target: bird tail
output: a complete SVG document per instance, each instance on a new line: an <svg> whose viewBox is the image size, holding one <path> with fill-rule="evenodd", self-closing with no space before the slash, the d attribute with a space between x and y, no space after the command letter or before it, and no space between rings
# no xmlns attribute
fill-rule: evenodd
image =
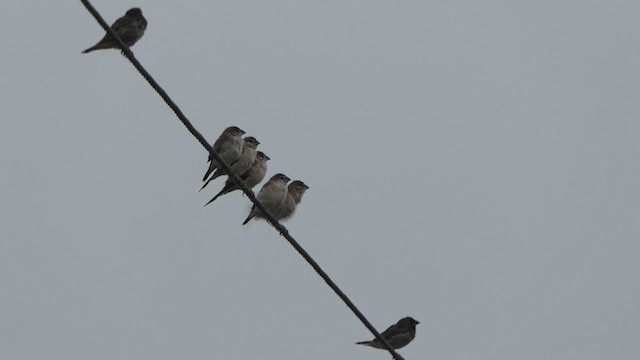
<svg viewBox="0 0 640 360"><path fill-rule="evenodd" d="M203 190L213 179L210 179L206 181L203 185L199 191Z"/></svg>
<svg viewBox="0 0 640 360"><path fill-rule="evenodd" d="M220 170L222 169L217 169L214 173L209 180L210 181L211 181L223 175L224 175L224 171Z"/></svg>
<svg viewBox="0 0 640 360"><path fill-rule="evenodd" d="M105 37L93 46L81 52L84 53L88 53L95 50L113 48L115 44L114 43L112 39L105 36Z"/></svg>
<svg viewBox="0 0 640 360"><path fill-rule="evenodd" d="M371 346L371 343L373 342L369 341L359 341L361 342L357 342L354 344L364 345Z"/></svg>
<svg viewBox="0 0 640 360"><path fill-rule="evenodd" d="M84 54L88 53L92 51L100 49L99 44L97 44L81 52Z"/></svg>
<svg viewBox="0 0 640 360"><path fill-rule="evenodd" d="M249 215L242 224L242 225L246 225L255 215L255 211L254 210L256 209L252 209L251 213Z"/></svg>
<svg viewBox="0 0 640 360"><path fill-rule="evenodd" d="M202 180L202 181L206 181L209 176L210 175L212 171L210 167L206 172Z"/></svg>
<svg viewBox="0 0 640 360"><path fill-rule="evenodd" d="M219 197L225 193L223 188L223 190L221 191L216 195L208 202L202 207L206 206L217 199Z"/></svg>
<svg viewBox="0 0 640 360"><path fill-rule="evenodd" d="M206 172L202 180L202 181L206 181L207 179L211 174L218 166L215 160L211 160L211 162L209 165L209 167Z"/></svg>
<svg viewBox="0 0 640 360"><path fill-rule="evenodd" d="M203 206L205 206L217 199L219 197L226 194L236 190L240 188L234 183L229 183L227 180L227 182L221 191L212 198L208 203Z"/></svg>

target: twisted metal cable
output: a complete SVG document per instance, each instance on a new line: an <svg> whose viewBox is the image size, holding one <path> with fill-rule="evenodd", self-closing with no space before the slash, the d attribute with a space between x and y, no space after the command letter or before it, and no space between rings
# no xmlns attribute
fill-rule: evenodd
<svg viewBox="0 0 640 360"><path fill-rule="evenodd" d="M287 229L258 201L251 189L247 188L243 181L219 155L206 140L202 134L195 128L169 96L140 63L129 48L114 32L88 0L80 0L85 7L100 25L111 37L115 39L123 54L133 65L176 115L187 129L221 166L225 172L240 188L254 205L264 214L266 219L294 248L349 308L367 328L384 346L391 354L395 360L405 360L402 356L397 353L372 325L355 305L310 255L289 233Z"/></svg>

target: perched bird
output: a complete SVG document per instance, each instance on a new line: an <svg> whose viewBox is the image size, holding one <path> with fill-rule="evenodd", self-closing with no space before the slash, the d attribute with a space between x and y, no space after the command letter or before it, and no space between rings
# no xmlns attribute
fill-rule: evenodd
<svg viewBox="0 0 640 360"><path fill-rule="evenodd" d="M261 151L257 151L256 159L250 169L243 173L240 177L243 181L245 186L251 189L253 188L263 180L267 170L267 166L266 162L271 159ZM204 206L208 205L219 197L223 195L239 189L239 187L232 179L227 179L226 183L222 190L207 203Z"/></svg>
<svg viewBox="0 0 640 360"><path fill-rule="evenodd" d="M290 180L290 178L283 174L279 173L270 178L261 189L257 196L257 201L258 199L268 212L273 213L278 207L282 205L287 195L287 184ZM264 218L264 214L254 205L249 215L243 223L243 225L247 224L253 217Z"/></svg>
<svg viewBox="0 0 640 360"><path fill-rule="evenodd" d="M401 348L407 345L415 338L416 330L416 326L420 322L410 317L406 317L401 319L395 324L390 327L380 334L389 344L392 348L397 349ZM376 338L375 340L358 342L356 344L365 345L380 349L385 349L384 345Z"/></svg>
<svg viewBox="0 0 640 360"><path fill-rule="evenodd" d="M279 220L286 220L292 217L296 209L297 205L301 202L304 192L309 188L306 184L299 180L296 180L291 182L288 186L287 196L283 204L276 209L273 213L274 217Z"/></svg>
<svg viewBox="0 0 640 360"><path fill-rule="evenodd" d="M253 137L245 137L241 154L236 161L230 164L231 168L235 174L240 175L247 171L252 165L255 161L256 157L256 149L260 142ZM205 183L202 187L201 190L208 185L208 183L217 178L227 173L221 168L218 168L213 174Z"/></svg>
<svg viewBox="0 0 640 360"><path fill-rule="evenodd" d="M143 36L147 26L147 21L143 16L140 8L133 8L128 10L124 16L116 20L111 27L115 33L127 46L131 47ZM107 33L97 44L83 51L82 53L88 53L95 50L102 49L119 48L117 41Z"/></svg>
<svg viewBox="0 0 640 360"><path fill-rule="evenodd" d="M235 125L230 127L227 127L214 143L212 148L227 164L231 164L237 160L241 155L244 142L241 136L246 133ZM208 159L209 167L204 176L202 181L206 181L213 171L217 169L219 166L218 162L213 158L212 154L209 154Z"/></svg>

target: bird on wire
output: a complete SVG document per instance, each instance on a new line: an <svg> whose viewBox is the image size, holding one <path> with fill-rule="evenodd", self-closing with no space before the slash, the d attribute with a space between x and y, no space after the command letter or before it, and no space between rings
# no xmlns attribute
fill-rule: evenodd
<svg viewBox="0 0 640 360"><path fill-rule="evenodd" d="M236 126L231 126L226 128L213 144L212 149L213 151L217 152L221 159L225 161L227 164L231 164L237 160L241 155L244 144L242 137L246 132ZM204 176L202 181L205 182L201 190L208 184L207 179L220 165L213 157L210 153L208 157L209 166Z"/></svg>
<svg viewBox="0 0 640 360"><path fill-rule="evenodd" d="M301 202L303 194L310 188L305 183L299 180L293 180L288 186L287 195L283 204L274 210L273 214L276 219L280 221L287 220L293 216L298 204Z"/></svg>
<svg viewBox="0 0 640 360"><path fill-rule="evenodd" d="M249 170L243 173L240 177L246 187L252 189L264 179L267 169L267 161L271 159L261 151L257 151L256 159ZM208 205L219 197L223 195L239 189L241 188L230 178L228 178L222 190L217 194L208 202L204 206Z"/></svg>
<svg viewBox="0 0 640 360"><path fill-rule="evenodd" d="M256 198L264 207L268 212L273 214L284 202L287 196L287 184L291 179L284 174L278 173L270 178L261 189ZM253 218L265 218L265 216L254 204L249 215L241 225L245 225Z"/></svg>
<svg viewBox="0 0 640 360"><path fill-rule="evenodd" d="M260 143L258 140L251 136L248 136L243 139L244 142L241 154L234 162L229 164L231 168L236 175L241 175L248 171L256 160L257 152L256 148ZM212 181L221 176L225 175L226 173L222 168L218 168L210 177L205 183L202 187L201 190L208 185L208 183Z"/></svg>
<svg viewBox="0 0 640 360"><path fill-rule="evenodd" d="M125 15L114 22L111 27L115 34L129 47L133 46L137 41L141 39L144 34L147 27L147 21L143 16L140 8L132 8L127 11ZM98 43L82 52L83 53L88 53L95 50L104 49L119 48L117 41L107 33Z"/></svg>
<svg viewBox="0 0 640 360"><path fill-rule="evenodd" d="M416 332L416 326L420 322L410 317L406 317L399 320L396 324L392 325L380 334L389 344L394 349L398 349L407 345L415 338ZM356 344L364 345L380 349L386 349L382 343L377 338L370 341L365 341L357 342Z"/></svg>

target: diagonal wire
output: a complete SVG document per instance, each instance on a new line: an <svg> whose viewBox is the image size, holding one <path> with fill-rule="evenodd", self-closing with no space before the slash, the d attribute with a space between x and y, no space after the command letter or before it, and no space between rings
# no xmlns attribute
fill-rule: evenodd
<svg viewBox="0 0 640 360"><path fill-rule="evenodd" d="M240 188L247 196L252 203L265 215L266 219L294 248L309 264L316 272L339 297L369 330L384 346L391 354L395 360L404 360L404 358L395 351L366 318L356 306L319 265L299 244L289 233L289 231L281 224L275 218L256 198L252 190L248 188L235 172L231 168L212 148L201 133L195 128L169 96L151 76L135 57L133 53L129 48L114 32L88 0L80 0L86 8L100 25L111 37L115 39L123 53L127 58L154 89L171 109L187 129L213 157L221 166L225 172Z"/></svg>

